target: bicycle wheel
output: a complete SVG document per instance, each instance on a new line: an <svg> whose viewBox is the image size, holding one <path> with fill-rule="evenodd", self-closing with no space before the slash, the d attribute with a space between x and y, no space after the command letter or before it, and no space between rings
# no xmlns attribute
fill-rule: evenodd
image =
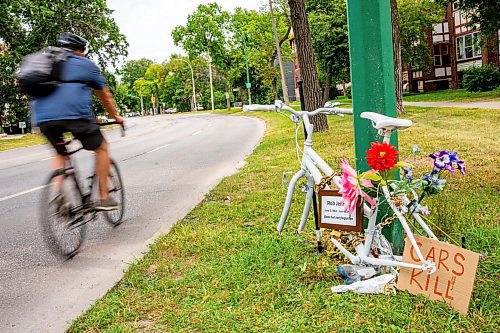
<svg viewBox="0 0 500 333"><path fill-rule="evenodd" d="M106 220L113 226L117 226L122 223L124 214L125 195L124 190L121 174L116 163L111 159L109 178L108 176L108 187L109 197L119 204L119 208L116 210L103 212Z"/></svg>
<svg viewBox="0 0 500 333"><path fill-rule="evenodd" d="M85 224L82 224L84 218L82 198L77 188L76 180L74 175L70 175L63 170L57 170L51 174L46 186L43 191L40 210L41 216L40 223L43 238L49 248L54 254L68 258L75 256L83 241L86 228Z"/></svg>

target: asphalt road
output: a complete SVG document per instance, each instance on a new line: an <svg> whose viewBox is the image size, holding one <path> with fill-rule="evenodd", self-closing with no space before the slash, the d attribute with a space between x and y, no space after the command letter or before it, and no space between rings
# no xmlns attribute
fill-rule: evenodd
<svg viewBox="0 0 500 333"><path fill-rule="evenodd" d="M117 128L104 132L111 143L111 154L120 166L126 189L126 210L124 223L117 228L112 228L101 218L88 226L86 240L79 254L71 260L62 261L52 255L43 243L38 226L38 206L42 187L47 178L52 152L50 146L39 146L0 152L0 332L63 332L73 320L108 290L121 278L128 263L141 256L147 246L158 234L168 232L169 228L201 200L205 194L225 176L234 172L258 143L264 132L265 127L263 123L253 118L204 114L175 115L140 118L129 118L127 136L122 138ZM83 151L75 155L77 165L83 174L91 173L92 153Z"/></svg>

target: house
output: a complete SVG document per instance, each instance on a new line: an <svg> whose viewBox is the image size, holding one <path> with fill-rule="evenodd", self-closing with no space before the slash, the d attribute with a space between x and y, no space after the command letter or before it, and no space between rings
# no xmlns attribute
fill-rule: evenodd
<svg viewBox="0 0 500 333"><path fill-rule="evenodd" d="M434 25L432 31L429 31L426 42L429 46L432 62L429 71L416 71L406 72L404 76L412 80L410 86L412 91L430 91L444 89L455 89L459 88L463 70L472 66L480 66L484 64L490 64L498 67L500 62L500 47L499 32L494 37L493 48L489 48L480 45L481 34L479 26L473 27L468 26L469 21L464 12L458 9L457 1L453 1L448 4L443 21Z"/></svg>

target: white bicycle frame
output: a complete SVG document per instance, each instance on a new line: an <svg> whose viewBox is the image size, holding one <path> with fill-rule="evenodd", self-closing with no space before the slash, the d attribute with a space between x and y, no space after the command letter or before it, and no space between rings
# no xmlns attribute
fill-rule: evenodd
<svg viewBox="0 0 500 333"><path fill-rule="evenodd" d="M302 118L307 135L304 144L300 170L296 172L288 184L285 202L277 229L280 235L287 220L297 182L304 176L307 182L306 198L300 222L297 230L298 234L305 228L311 207L315 184L319 184L324 175L332 175L335 171L313 150L313 126L308 118L319 113L332 114L352 114L352 109L332 108L321 108L311 112L295 110L277 100L274 105L252 105L244 106L244 111L279 111L284 110L288 111L297 117ZM350 259L353 264L363 264L377 266L393 266L420 269L432 274L436 270L435 263L424 258L404 215L403 211L392 200L389 188L385 185L381 187L383 195L401 223L410 241L421 264L416 264L403 262L401 256L387 255L381 255L376 258L370 255L376 231L377 207L371 207L364 202L363 209L364 215L368 217L368 225L365 231L365 242L355 247L356 255L352 254L334 238L330 239L339 250ZM438 239L414 208L411 214L428 235L434 239ZM378 133L384 137L383 142L389 142L393 129L381 128ZM406 195L399 196L403 201L403 207L409 207L418 198L414 192L414 200L408 199ZM337 189L341 188L340 184L341 178L335 175L332 180ZM316 234L317 240L321 242L321 230L317 230Z"/></svg>

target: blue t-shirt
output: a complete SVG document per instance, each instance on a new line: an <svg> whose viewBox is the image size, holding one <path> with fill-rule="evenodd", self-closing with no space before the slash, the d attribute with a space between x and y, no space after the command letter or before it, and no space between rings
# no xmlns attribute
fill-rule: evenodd
<svg viewBox="0 0 500 333"><path fill-rule="evenodd" d="M68 52L68 59L62 64L61 73L61 81L79 81L79 83L68 82L59 84L55 91L47 96L35 98L32 104L35 122L38 124L48 121L57 120L80 119L94 119L92 108L92 89L100 90L106 87L106 82L99 69L92 61L84 57L77 56L72 53Z"/></svg>

